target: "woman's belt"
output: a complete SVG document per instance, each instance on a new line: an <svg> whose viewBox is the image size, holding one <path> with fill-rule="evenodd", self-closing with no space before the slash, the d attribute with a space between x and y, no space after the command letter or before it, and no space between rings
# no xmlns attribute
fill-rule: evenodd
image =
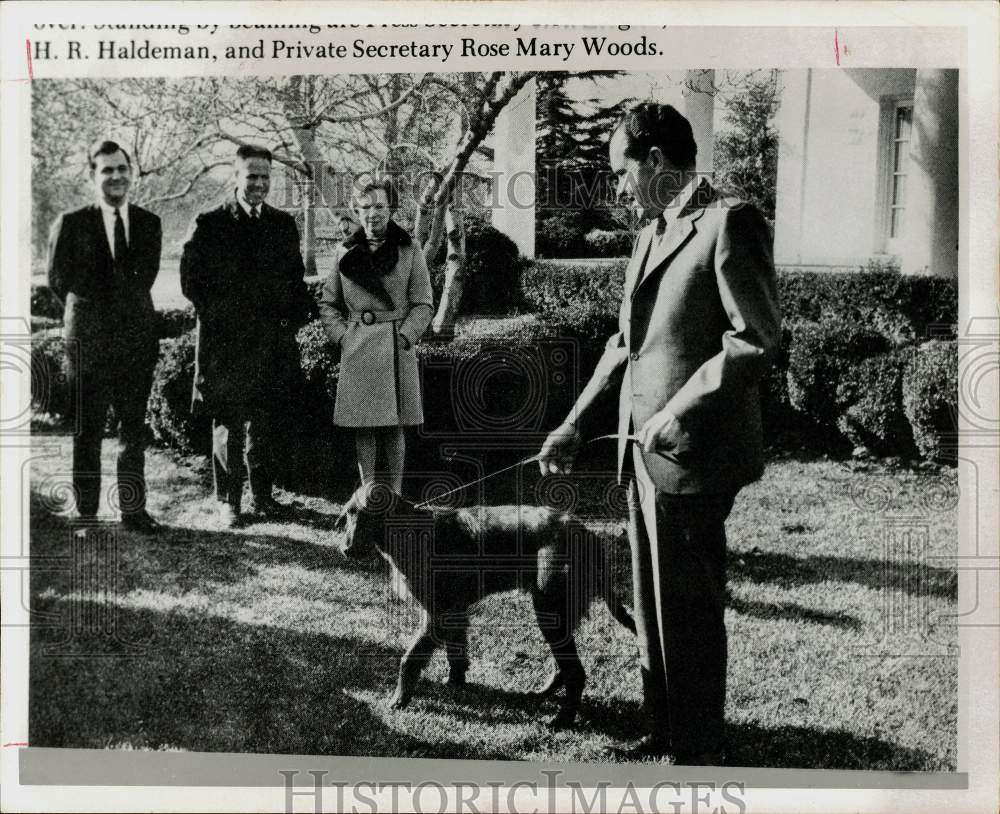
<svg viewBox="0 0 1000 814"><path fill-rule="evenodd" d="M392 311L375 311L371 310L355 311L350 311L347 322L359 322L365 325L371 325L377 323L391 322L397 320L405 319L409 312L409 308L405 309L399 309Z"/></svg>

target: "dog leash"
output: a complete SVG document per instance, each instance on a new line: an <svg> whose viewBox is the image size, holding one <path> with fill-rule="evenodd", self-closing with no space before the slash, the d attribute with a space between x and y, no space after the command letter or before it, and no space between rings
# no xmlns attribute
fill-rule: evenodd
<svg viewBox="0 0 1000 814"><path fill-rule="evenodd" d="M463 484L453 489L435 496L416 505L416 509L424 508L450 495L464 490L503 473L520 468L525 465L540 460L540 452L481 477ZM581 447L597 441L619 438L619 434L613 433L595 437L583 442ZM626 441L639 441L638 437L634 435L626 435Z"/></svg>

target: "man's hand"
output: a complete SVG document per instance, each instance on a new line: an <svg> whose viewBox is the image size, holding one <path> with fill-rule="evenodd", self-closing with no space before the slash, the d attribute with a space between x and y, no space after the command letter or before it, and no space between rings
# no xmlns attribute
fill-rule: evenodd
<svg viewBox="0 0 1000 814"><path fill-rule="evenodd" d="M538 456L540 470L543 475L551 473L558 474L571 472L574 460L582 443L581 437L575 426L568 422L564 422L548 435Z"/></svg>
<svg viewBox="0 0 1000 814"><path fill-rule="evenodd" d="M660 412L650 417L636 435L638 443L644 452L651 453L661 450L670 450L676 445L670 433L675 422L674 416L665 412Z"/></svg>

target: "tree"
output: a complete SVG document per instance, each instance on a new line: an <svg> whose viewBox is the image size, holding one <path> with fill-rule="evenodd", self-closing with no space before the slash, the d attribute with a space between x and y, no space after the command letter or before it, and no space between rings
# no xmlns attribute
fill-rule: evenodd
<svg viewBox="0 0 1000 814"><path fill-rule="evenodd" d="M779 75L777 71L748 75L737 90L724 98L727 129L717 133L715 139L714 174L717 186L733 189L743 199L753 202L769 220L774 218L778 151L778 132L772 123L780 102Z"/></svg>
<svg viewBox="0 0 1000 814"><path fill-rule="evenodd" d="M582 247L584 234L594 228L614 228L614 185L607 154L607 144L611 127L619 115L621 104L602 108L593 100L572 100L567 90L570 81L617 75L618 71L593 71L579 74L552 72L540 74L538 82L536 149L536 208L537 228L542 250L554 255L577 252Z"/></svg>

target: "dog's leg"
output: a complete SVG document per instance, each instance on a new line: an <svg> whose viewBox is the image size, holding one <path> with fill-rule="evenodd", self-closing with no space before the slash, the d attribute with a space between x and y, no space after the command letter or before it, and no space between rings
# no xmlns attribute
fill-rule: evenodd
<svg viewBox="0 0 1000 814"><path fill-rule="evenodd" d="M429 621L425 621L423 626L414 637L407 651L402 658L400 663L397 688L390 702L391 708L400 709L406 706L412 697L412 693L422 671L429 661L438 643L432 634Z"/></svg>
<svg viewBox="0 0 1000 814"><path fill-rule="evenodd" d="M552 691L561 684L565 686L566 692L558 713L548 723L551 728L565 728L573 725L586 681L586 676L576 648L572 630L569 624L570 610L567 606L565 591L560 597L534 590L532 596L537 620L540 629L550 648L556 663L556 674L549 680L546 690Z"/></svg>
<svg viewBox="0 0 1000 814"><path fill-rule="evenodd" d="M446 650L449 666L449 675L447 681L448 685L464 685L469 664L467 650L468 615L464 612L453 617L449 622L446 641Z"/></svg>

